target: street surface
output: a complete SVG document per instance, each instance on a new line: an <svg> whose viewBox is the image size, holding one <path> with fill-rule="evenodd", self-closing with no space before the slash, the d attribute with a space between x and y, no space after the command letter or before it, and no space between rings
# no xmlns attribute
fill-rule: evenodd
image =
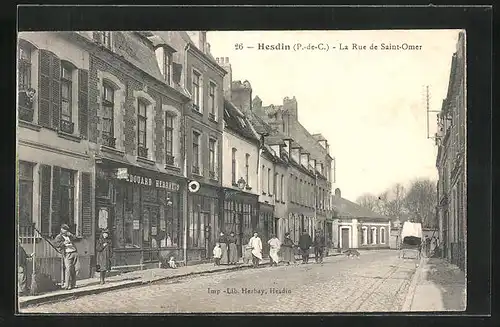
<svg viewBox="0 0 500 327"><path fill-rule="evenodd" d="M316 264L313 259L306 265L299 264L290 266L266 267L191 277L175 281L167 281L145 286L86 296L72 300L21 309L21 313L178 313L201 312L211 313L224 312L365 312L400 311L407 293L410 282L416 268L415 261L399 259L397 250L363 251L359 259L349 259L344 256L326 257L324 264Z"/></svg>

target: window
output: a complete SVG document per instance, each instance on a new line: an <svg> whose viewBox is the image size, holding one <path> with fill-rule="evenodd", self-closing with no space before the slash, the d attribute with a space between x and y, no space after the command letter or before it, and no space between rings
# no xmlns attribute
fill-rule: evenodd
<svg viewBox="0 0 500 327"><path fill-rule="evenodd" d="M372 227L371 230L371 235L372 233L371 238L372 244L377 244L377 229L376 227Z"/></svg>
<svg viewBox="0 0 500 327"><path fill-rule="evenodd" d="M245 159L245 180L247 184L247 186L250 186L249 175L249 165L250 155L248 154L246 154Z"/></svg>
<svg viewBox="0 0 500 327"><path fill-rule="evenodd" d="M102 117L101 118L102 123L101 130L103 142L106 146L115 147L114 128L114 102L115 92L113 87L107 83L103 83Z"/></svg>
<svg viewBox="0 0 500 327"><path fill-rule="evenodd" d="M194 109L201 112L201 87L200 89L201 83L201 76L198 72L194 71L193 73L192 84L192 92L193 100L195 108Z"/></svg>
<svg viewBox="0 0 500 327"><path fill-rule="evenodd" d="M232 164L231 176L232 184L235 185L236 183L236 156L237 150L234 148L232 148Z"/></svg>
<svg viewBox="0 0 500 327"><path fill-rule="evenodd" d="M143 157L147 157L148 153L147 145L146 140L147 134L146 130L147 122L147 104L143 99L138 99L138 136L138 156Z"/></svg>
<svg viewBox="0 0 500 327"><path fill-rule="evenodd" d="M61 66L61 130L68 133L73 133L73 124L71 124L72 120L72 68L67 64L62 63Z"/></svg>
<svg viewBox="0 0 500 327"><path fill-rule="evenodd" d="M203 215L201 211L203 202L203 197L199 195L194 195L189 197L189 239L188 237L189 242L188 246L191 248L203 247L205 246L204 235L205 237L203 222Z"/></svg>
<svg viewBox="0 0 500 327"><path fill-rule="evenodd" d="M283 120L282 123L282 129L283 133L287 132L285 130L286 125L285 124L285 120Z"/></svg>
<svg viewBox="0 0 500 327"><path fill-rule="evenodd" d="M193 131L193 144L192 149L193 153L192 154L193 157L192 162L192 172L196 174L200 174L200 146L199 148L200 140L200 133L195 131Z"/></svg>
<svg viewBox="0 0 500 327"><path fill-rule="evenodd" d="M112 47L111 32L107 31L100 31L98 32L94 32L93 35L94 40L103 45L109 49Z"/></svg>
<svg viewBox="0 0 500 327"><path fill-rule="evenodd" d="M216 163L215 165L216 159L216 140L214 139L210 139L209 142L209 164L210 178L213 178L213 180L216 176L215 171L216 173Z"/></svg>
<svg viewBox="0 0 500 327"><path fill-rule="evenodd" d="M18 61L19 59L19 69L18 76L19 90L28 90L31 86L31 65L32 67L31 49L25 45L21 45L19 48Z"/></svg>
<svg viewBox="0 0 500 327"><path fill-rule="evenodd" d="M281 196L281 201L283 202L285 201L284 192L284 187L285 189L284 182L284 176L282 173L281 178L280 186Z"/></svg>
<svg viewBox="0 0 500 327"><path fill-rule="evenodd" d="M266 170L264 165L262 165L261 172L261 184L262 194L264 195L266 194L265 189L265 174Z"/></svg>
<svg viewBox="0 0 500 327"><path fill-rule="evenodd" d="M382 227L380 229L380 244L385 244L385 229L386 228Z"/></svg>
<svg viewBox="0 0 500 327"><path fill-rule="evenodd" d="M30 163L21 161L19 164L19 173L18 177L19 181L19 222L20 226L25 226L31 224L33 221L33 165Z"/></svg>
<svg viewBox="0 0 500 327"><path fill-rule="evenodd" d="M174 164L173 145L174 120L174 116L168 113L166 113L166 119L165 126L166 124L165 133L165 144L166 162L167 164L172 165Z"/></svg>
<svg viewBox="0 0 500 327"><path fill-rule="evenodd" d="M362 244L366 245L367 243L368 245L368 230L366 226L363 226L362 229Z"/></svg>
<svg viewBox="0 0 500 327"><path fill-rule="evenodd" d="M74 223L74 172L70 170L65 169L61 169L60 172L60 210L60 224L67 224L71 227Z"/></svg>
<svg viewBox="0 0 500 327"><path fill-rule="evenodd" d="M273 183L273 187L274 193L276 197L276 201L279 201L280 197L280 193L278 181L279 181L279 174L277 173L274 174Z"/></svg>
<svg viewBox="0 0 500 327"><path fill-rule="evenodd" d="M216 108L216 87L215 83L211 82L209 84L209 93L208 91L209 99L209 110L210 118L213 120L215 120Z"/></svg>
<svg viewBox="0 0 500 327"><path fill-rule="evenodd" d="M272 193L271 188L272 188L271 184L271 180L272 176L271 170L272 169L268 168L267 175L267 186L268 194L271 195L272 195Z"/></svg>
<svg viewBox="0 0 500 327"><path fill-rule="evenodd" d="M165 79L167 84L170 85L172 81L172 55L171 53L164 50L165 51L164 56L164 65Z"/></svg>

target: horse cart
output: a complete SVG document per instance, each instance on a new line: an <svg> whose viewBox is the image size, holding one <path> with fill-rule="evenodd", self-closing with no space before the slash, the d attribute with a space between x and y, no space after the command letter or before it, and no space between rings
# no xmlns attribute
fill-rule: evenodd
<svg viewBox="0 0 500 327"><path fill-rule="evenodd" d="M402 229L401 234L401 239L402 241L400 250L399 257L405 259L409 253L413 254L411 258L418 260L420 260L421 255L422 237L422 228L420 223L405 222Z"/></svg>

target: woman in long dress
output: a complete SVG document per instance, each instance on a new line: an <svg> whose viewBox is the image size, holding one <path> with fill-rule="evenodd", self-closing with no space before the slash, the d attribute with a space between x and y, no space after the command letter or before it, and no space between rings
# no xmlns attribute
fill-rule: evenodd
<svg viewBox="0 0 500 327"><path fill-rule="evenodd" d="M226 264L226 266L229 262L228 251L227 238L223 231L222 233L221 231L218 241L219 242L221 249L221 257L220 264Z"/></svg>
<svg viewBox="0 0 500 327"><path fill-rule="evenodd" d="M257 232L254 232L253 236L250 240L249 243L249 247L250 245L252 249L251 251L252 255L253 267L256 268L262 260L262 242Z"/></svg>
<svg viewBox="0 0 500 327"><path fill-rule="evenodd" d="M229 237L227 238L228 244L229 256L229 260L228 260L230 265L236 265L239 260L238 255L238 251L236 243L237 243L237 239L234 232L231 232Z"/></svg>
<svg viewBox="0 0 500 327"><path fill-rule="evenodd" d="M271 260L271 266L278 266L279 260L279 256L278 254L280 249L281 243L279 239L274 235L272 235L270 240L268 242L270 249L269 255Z"/></svg>
<svg viewBox="0 0 500 327"><path fill-rule="evenodd" d="M285 235L285 239L281 245L281 249L282 261L287 263L288 266L291 263L295 263L295 259L294 250L293 251L294 244L291 238L290 237L290 233L287 232Z"/></svg>

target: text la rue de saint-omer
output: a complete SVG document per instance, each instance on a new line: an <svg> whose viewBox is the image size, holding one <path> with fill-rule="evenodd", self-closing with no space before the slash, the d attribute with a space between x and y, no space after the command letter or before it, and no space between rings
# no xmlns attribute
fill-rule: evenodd
<svg viewBox="0 0 500 327"><path fill-rule="evenodd" d="M318 50L322 51L335 50L347 51L351 50L358 51L368 50L375 51L381 50L386 51L403 51L422 50L422 45L416 45L405 43L400 43L396 44L390 43L382 43L378 44L372 43L370 45L354 43L349 44L339 43L335 45L326 43L310 43L306 44L300 43L290 44L282 43L269 44L260 42L254 46L246 45L246 46L241 43L235 44L235 50L242 50L245 48L252 49L256 49L260 51L290 51L313 50Z"/></svg>

